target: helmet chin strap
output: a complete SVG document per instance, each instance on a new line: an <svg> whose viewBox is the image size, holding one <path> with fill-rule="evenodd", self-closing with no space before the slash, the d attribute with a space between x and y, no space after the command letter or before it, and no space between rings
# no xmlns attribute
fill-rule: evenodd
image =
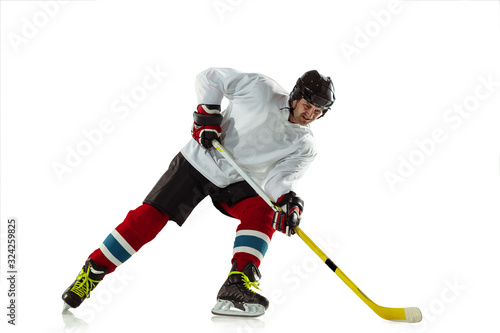
<svg viewBox="0 0 500 333"><path fill-rule="evenodd" d="M290 96L290 98L288 102L289 106L281 108L280 110L287 109L289 110L289 115L296 120L296 119L294 115L293 101ZM290 117L289 118L290 120Z"/></svg>

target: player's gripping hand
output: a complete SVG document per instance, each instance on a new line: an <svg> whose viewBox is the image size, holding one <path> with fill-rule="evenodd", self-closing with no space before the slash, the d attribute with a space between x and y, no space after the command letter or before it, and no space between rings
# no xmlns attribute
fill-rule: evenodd
<svg viewBox="0 0 500 333"><path fill-rule="evenodd" d="M276 230L281 232L289 236L295 234L293 228L297 227L300 223L302 213L304 205L304 201L295 194L297 193L291 191L286 194L280 197L277 202L277 205L281 207L281 211L274 213L272 228Z"/></svg>
<svg viewBox="0 0 500 333"><path fill-rule="evenodd" d="M215 105L199 104L197 110L193 114L194 121L191 133L193 138L202 146L207 149L212 147L212 140L215 139L220 142L221 130L221 124L223 117L220 113L221 108L220 105Z"/></svg>

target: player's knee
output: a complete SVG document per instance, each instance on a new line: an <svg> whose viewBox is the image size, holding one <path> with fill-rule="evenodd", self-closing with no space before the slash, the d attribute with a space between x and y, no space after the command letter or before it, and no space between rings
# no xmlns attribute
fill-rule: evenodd
<svg viewBox="0 0 500 333"><path fill-rule="evenodd" d="M128 215L134 222L134 226L138 228L160 229L161 230L169 220L169 216L165 213L156 208L151 205L147 204L143 204L134 210L131 210Z"/></svg>
<svg viewBox="0 0 500 333"><path fill-rule="evenodd" d="M247 204L247 209L259 209L263 211L261 212L267 213L273 210L271 208L261 197L253 197L246 199L245 203Z"/></svg>

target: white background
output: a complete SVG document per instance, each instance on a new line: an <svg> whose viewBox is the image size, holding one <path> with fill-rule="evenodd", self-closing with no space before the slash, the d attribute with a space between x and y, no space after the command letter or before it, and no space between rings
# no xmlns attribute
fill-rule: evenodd
<svg viewBox="0 0 500 333"><path fill-rule="evenodd" d="M499 205L500 8L499 1L273 1L257 0L151 1L1 1L1 217L0 328L21 332L103 332L109 329L148 332L184 331L229 332L302 332L306 330L347 332L445 332L498 330L498 282L500 246L498 240ZM363 291L380 305L396 307L419 306L425 314L420 324L392 323L379 318L342 283L298 238L276 235L261 267L263 292L272 303L265 316L248 320L214 317L209 313L228 271L237 221L223 216L204 200L182 229L170 221L160 235L100 284L94 295L71 315L61 316L61 294L76 276L85 259L123 219L128 211L139 205L175 155L190 138L191 114L195 107L194 75L212 65L266 73L290 91L300 74L313 68L333 78L338 99L329 114L312 125L320 154L298 189L306 204L301 226ZM18 326L7 325L6 222L11 216L18 217ZM139 94L149 69L162 72L160 83L132 107L115 113L124 95ZM69 150L80 148L88 153L58 178L54 163L66 164ZM84 131L91 132L106 118L112 127L89 147ZM386 177L389 172L400 177L391 187ZM454 107L465 109L464 116L452 112ZM439 133L437 142L431 143L434 133Z"/></svg>

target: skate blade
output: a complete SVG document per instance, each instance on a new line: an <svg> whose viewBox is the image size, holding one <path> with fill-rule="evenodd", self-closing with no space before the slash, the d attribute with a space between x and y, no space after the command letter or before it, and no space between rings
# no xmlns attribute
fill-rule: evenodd
<svg viewBox="0 0 500 333"><path fill-rule="evenodd" d="M67 311L71 308L66 302L63 302L63 307L62 311L63 313Z"/></svg>
<svg viewBox="0 0 500 333"><path fill-rule="evenodd" d="M246 311L243 311L235 307L232 302L225 300L219 300L214 307L211 312L215 315L229 316L240 317L257 317L263 315L265 312L265 307L259 304L242 304Z"/></svg>

